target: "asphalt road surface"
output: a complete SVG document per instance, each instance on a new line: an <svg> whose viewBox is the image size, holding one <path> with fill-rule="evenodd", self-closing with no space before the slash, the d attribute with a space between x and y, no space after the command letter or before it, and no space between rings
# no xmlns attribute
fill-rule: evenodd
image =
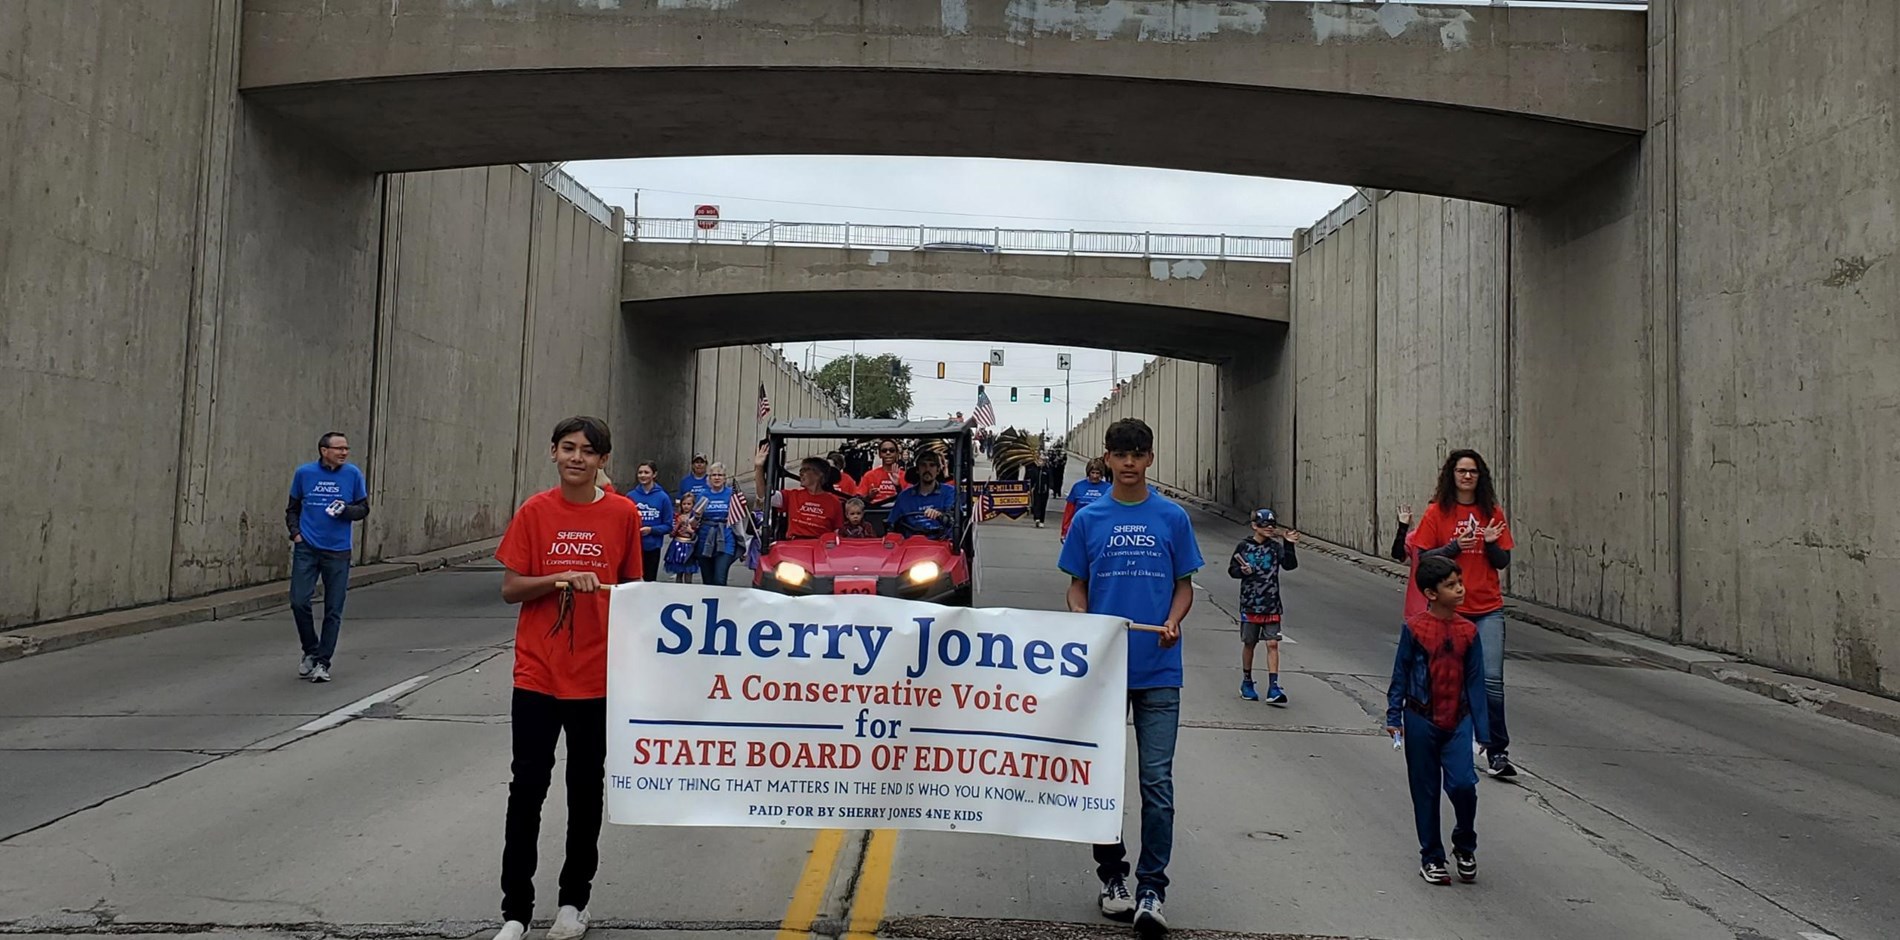
<svg viewBox="0 0 1900 940"><path fill-rule="evenodd" d="M1878 940L1900 936L1900 741L1689 675L1654 669L1528 625L1512 623L1507 674L1520 783L1480 781L1480 882L1435 888L1419 880L1402 761L1378 729L1400 607L1400 583L1310 551L1287 577L1286 709L1238 700L1236 585L1218 564L1204 573L1187 629L1188 681L1176 768L1178 817L1168 914L1181 937L1480 938ZM484 937L495 928L501 819L508 773L507 703L514 610L500 602L497 570L445 571L353 591L332 684L295 680L297 648L287 610L173 629L0 664L0 934L56 936L202 934L286 937ZM950 833L608 828L592 909L598 937L687 938L915 937L919 938L1124 937L1130 928L1100 920L1086 846ZM983 527L983 604L1061 609L1055 530L999 521ZM564 801L558 769L543 825L542 918L550 917ZM1223 559L1242 529L1196 514L1205 554Z"/></svg>

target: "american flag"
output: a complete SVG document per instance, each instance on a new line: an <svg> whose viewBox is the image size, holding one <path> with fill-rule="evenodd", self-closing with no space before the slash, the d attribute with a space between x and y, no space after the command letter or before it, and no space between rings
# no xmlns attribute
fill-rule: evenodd
<svg viewBox="0 0 1900 940"><path fill-rule="evenodd" d="M740 528L742 521L748 518L749 512L744 496L734 487L729 502L729 509L726 524L731 527Z"/></svg>
<svg viewBox="0 0 1900 940"><path fill-rule="evenodd" d="M759 391L757 409L757 420L761 422L765 421L772 411L772 407L769 397L762 382L759 387Z"/></svg>
<svg viewBox="0 0 1900 940"><path fill-rule="evenodd" d="M979 388L976 405L972 414L972 418L978 427L988 427L995 424L995 414L991 402L984 389Z"/></svg>

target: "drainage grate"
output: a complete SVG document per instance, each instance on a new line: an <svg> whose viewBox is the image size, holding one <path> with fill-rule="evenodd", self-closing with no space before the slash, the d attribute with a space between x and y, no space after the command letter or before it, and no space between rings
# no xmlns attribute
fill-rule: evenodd
<svg viewBox="0 0 1900 940"><path fill-rule="evenodd" d="M1611 654L1576 652L1535 652L1520 650L1506 650L1505 658L1509 660L1520 660L1615 668L1658 669L1663 668L1651 663L1631 657Z"/></svg>

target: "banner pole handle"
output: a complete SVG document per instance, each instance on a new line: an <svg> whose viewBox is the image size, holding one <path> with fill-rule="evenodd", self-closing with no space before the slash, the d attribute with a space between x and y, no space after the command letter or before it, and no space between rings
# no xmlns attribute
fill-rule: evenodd
<svg viewBox="0 0 1900 940"><path fill-rule="evenodd" d="M1129 622L1128 630L1155 633L1163 633L1167 632L1166 627Z"/></svg>

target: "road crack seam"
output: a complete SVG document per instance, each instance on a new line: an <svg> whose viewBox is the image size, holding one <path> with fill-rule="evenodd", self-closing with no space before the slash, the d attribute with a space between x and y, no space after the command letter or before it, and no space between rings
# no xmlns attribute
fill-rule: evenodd
<svg viewBox="0 0 1900 940"><path fill-rule="evenodd" d="M1737 933L1737 937L1754 935L1753 929L1732 921L1676 884L1667 874L1645 863L1609 839L1568 816L1534 788L1523 787L1531 803L1580 834L1601 850L1660 887L1665 897L1682 902ZM1537 776L1536 780L1557 790L1663 845L1712 873L1740 888L1788 916L1817 930L1832 933L1829 929L1766 894L1694 853L1664 837L1546 777Z"/></svg>

